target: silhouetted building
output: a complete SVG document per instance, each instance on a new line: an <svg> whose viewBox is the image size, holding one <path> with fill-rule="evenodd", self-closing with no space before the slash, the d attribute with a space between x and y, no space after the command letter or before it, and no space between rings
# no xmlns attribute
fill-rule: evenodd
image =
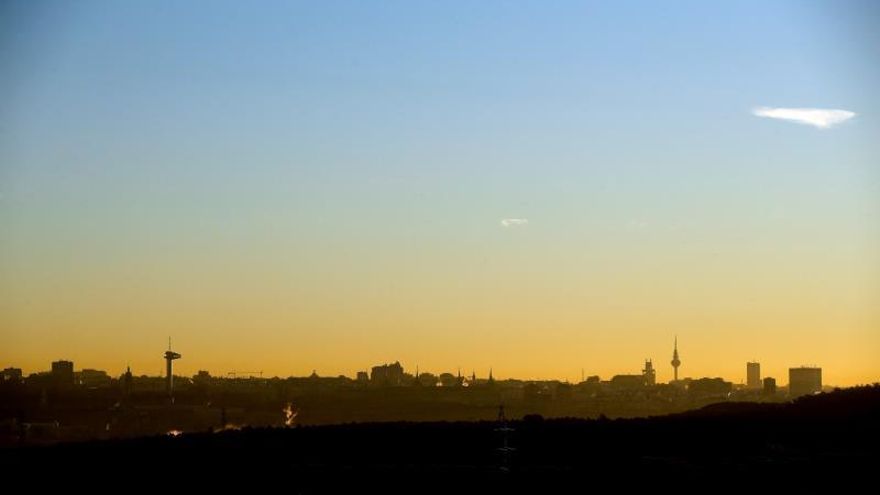
<svg viewBox="0 0 880 495"><path fill-rule="evenodd" d="M23 379L26 386L35 388L44 389L54 385L55 381L51 371L44 371L42 372L32 373Z"/></svg>
<svg viewBox="0 0 880 495"><path fill-rule="evenodd" d="M75 382L74 372L73 367L74 365L72 361L60 360L51 363L51 374L54 384L58 386L65 387L73 386Z"/></svg>
<svg viewBox="0 0 880 495"><path fill-rule="evenodd" d="M677 336L675 337L673 357L671 364L674 369L674 381L676 382L679 380L678 375L678 369L681 364L677 348Z"/></svg>
<svg viewBox="0 0 880 495"><path fill-rule="evenodd" d="M22 383L23 379L22 369L18 368L8 367L3 370L0 376L3 382L14 383Z"/></svg>
<svg viewBox="0 0 880 495"><path fill-rule="evenodd" d="M356 375L356 381L359 383L365 383L369 382L369 374L365 371L358 371Z"/></svg>
<svg viewBox="0 0 880 495"><path fill-rule="evenodd" d="M570 401L573 396L573 388L570 384L566 383L561 383L556 387L555 394L555 399L558 401Z"/></svg>
<svg viewBox="0 0 880 495"><path fill-rule="evenodd" d="M732 390L732 383L725 381L721 378L701 378L699 379L691 380L688 385L688 392L697 395L728 395Z"/></svg>
<svg viewBox="0 0 880 495"><path fill-rule="evenodd" d="M524 402L532 406L536 405L536 404L549 401L552 397L551 393L543 384L531 383L526 383L522 390Z"/></svg>
<svg viewBox="0 0 880 495"><path fill-rule="evenodd" d="M821 392L822 386L821 368L815 367L800 367L789 369L789 396L793 398L805 395Z"/></svg>
<svg viewBox="0 0 880 495"><path fill-rule="evenodd" d="M402 367L398 361L392 364L384 364L380 366L374 366L371 371L370 380L374 385L385 386L400 386L403 382L404 372Z"/></svg>
<svg viewBox="0 0 880 495"><path fill-rule="evenodd" d="M747 362L747 387L750 389L761 389L760 363L756 362Z"/></svg>
<svg viewBox="0 0 880 495"><path fill-rule="evenodd" d="M609 383L611 387L618 390L639 389L649 386L655 385L656 381L656 374L651 361L651 360L645 360L645 366L640 375L616 375L612 377ZM591 381L594 377L590 377ZM595 377L597 381L599 377Z"/></svg>
<svg viewBox="0 0 880 495"><path fill-rule="evenodd" d="M416 370L416 375L414 376L413 385L416 386L421 386L432 387L436 386L439 380L437 376L431 373L419 373L418 368Z"/></svg>
<svg viewBox="0 0 880 495"><path fill-rule="evenodd" d="M101 388L110 387L111 383L111 378L104 370L84 369L77 374L78 378L76 383L87 388Z"/></svg>
<svg viewBox="0 0 880 495"><path fill-rule="evenodd" d="M208 386L213 382L212 377L208 371L204 370L199 370L195 376L193 376L193 384L203 388Z"/></svg>
<svg viewBox="0 0 880 495"><path fill-rule="evenodd" d="M460 384L460 378L450 373L443 373L439 375L439 381L442 386L447 387L452 387L456 386Z"/></svg>
<svg viewBox="0 0 880 495"><path fill-rule="evenodd" d="M133 376L129 366L125 372L122 377L122 383L123 395L128 398L131 394L133 381Z"/></svg>
<svg viewBox="0 0 880 495"><path fill-rule="evenodd" d="M777 389L776 380L771 377L766 377L763 381L763 394L769 396L775 396Z"/></svg>
<svg viewBox="0 0 880 495"><path fill-rule="evenodd" d="M642 373L644 379L645 385L650 386L654 386L656 382L656 373L653 367L652 362L649 358L645 362L645 366Z"/></svg>
<svg viewBox="0 0 880 495"><path fill-rule="evenodd" d="M621 390L628 390L644 388L646 384L644 375L615 375L610 379L610 384L614 389Z"/></svg>

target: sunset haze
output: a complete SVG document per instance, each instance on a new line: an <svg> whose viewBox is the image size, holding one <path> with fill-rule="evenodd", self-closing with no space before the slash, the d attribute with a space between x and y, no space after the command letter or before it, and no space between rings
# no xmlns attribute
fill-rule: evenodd
<svg viewBox="0 0 880 495"><path fill-rule="evenodd" d="M786 385L790 366L820 365L825 385L876 383L880 377L880 69L880 8L867 2L840 2L859 7L832 11L830 2L649 3L535 2L265 2L259 8L239 2L85 2L13 3L0 7L0 209L0 365L45 372L59 358L118 377L129 365L135 374L161 375L169 335L176 351L175 374L261 370L264 376L353 375L374 365L399 361L405 369L502 378L581 380L581 375L635 374L652 358L659 382L671 381L673 342L677 336L682 377L718 377L744 384L747 361L760 361L762 374Z"/></svg>

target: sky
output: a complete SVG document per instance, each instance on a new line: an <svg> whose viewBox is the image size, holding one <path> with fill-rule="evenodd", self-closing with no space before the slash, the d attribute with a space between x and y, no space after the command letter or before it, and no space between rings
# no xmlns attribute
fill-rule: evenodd
<svg viewBox="0 0 880 495"><path fill-rule="evenodd" d="M880 5L866 1L788 2L448 2L12 1L0 5L0 304L0 365L41 372L55 359L72 359L76 367L159 375L169 335L183 358L175 363L178 374L262 370L265 376L354 374L379 363L400 361L407 370L476 372L478 376L579 380L582 372L603 377L636 372L652 358L660 381L670 380L673 338L678 337L682 376L745 380L745 361L760 360L763 373L786 384L789 366L821 365L825 384L848 385L880 381L880 80Z"/></svg>

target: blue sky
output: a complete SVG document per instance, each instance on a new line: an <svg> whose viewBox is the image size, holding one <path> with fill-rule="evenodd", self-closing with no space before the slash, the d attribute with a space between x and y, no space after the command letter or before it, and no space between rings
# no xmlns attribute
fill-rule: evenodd
<svg viewBox="0 0 880 495"><path fill-rule="evenodd" d="M203 264L205 269L261 262L308 267L350 266L364 279L380 275L392 259L410 259L411 277L426 276L423 265L478 268L488 259L505 269L558 270L550 261L578 263L585 249L613 264L662 263L659 253L696 257L747 252L820 259L835 274L843 267L866 267L858 283L878 288L880 113L880 6L863 2L479 2L84 2L5 2L0 13L0 175L0 273L5 274L10 343L25 346L28 312L18 306L60 286L75 287L104 273L108 279L144 262L158 271ZM856 117L829 130L752 115L758 107L849 109ZM512 229L499 226L503 218L526 218L530 223ZM70 273L61 283L49 274Z"/></svg>
<svg viewBox="0 0 880 495"><path fill-rule="evenodd" d="M621 199L624 219L601 212L608 221L623 222L657 214L658 202L717 200L729 196L749 219L755 214L745 196L766 202L789 189L799 209L798 194L837 185L841 197L813 207L824 211L867 186L864 198L876 193L876 172L869 165L877 157L877 100L870 91L880 80L878 65L870 63L880 43L868 20L879 11L866 3L742 2L728 8L688 1L671 6L641 2L481 3L477 5L422 2L263 3L257 8L232 2L43 4L35 7L28 2L7 6L3 93L11 96L1 114L4 199L15 202L41 195L83 203L82 193L124 208L132 201L183 203L178 213L199 215L199 196L210 209L216 196L244 208L273 208L273 202L307 201L306 211L338 207L336 222L357 216L334 200L345 197L367 202L382 219L421 194L468 218L565 214L552 208L577 208L608 193ZM831 132L753 118L750 109L758 106L844 108L858 113L857 120ZM77 209L63 208L76 221Z"/></svg>

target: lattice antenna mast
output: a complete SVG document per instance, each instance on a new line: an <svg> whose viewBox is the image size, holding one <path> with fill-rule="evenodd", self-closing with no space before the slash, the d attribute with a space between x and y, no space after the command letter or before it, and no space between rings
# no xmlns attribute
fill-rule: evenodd
<svg viewBox="0 0 880 495"><path fill-rule="evenodd" d="M502 438L502 446L497 449L501 455L501 461L500 470L503 472L510 472L510 459L511 455L516 449L510 446L509 442L511 433L515 431L508 423L505 415L503 402L499 407L498 417L497 421L499 426L495 428L495 431L500 433Z"/></svg>

